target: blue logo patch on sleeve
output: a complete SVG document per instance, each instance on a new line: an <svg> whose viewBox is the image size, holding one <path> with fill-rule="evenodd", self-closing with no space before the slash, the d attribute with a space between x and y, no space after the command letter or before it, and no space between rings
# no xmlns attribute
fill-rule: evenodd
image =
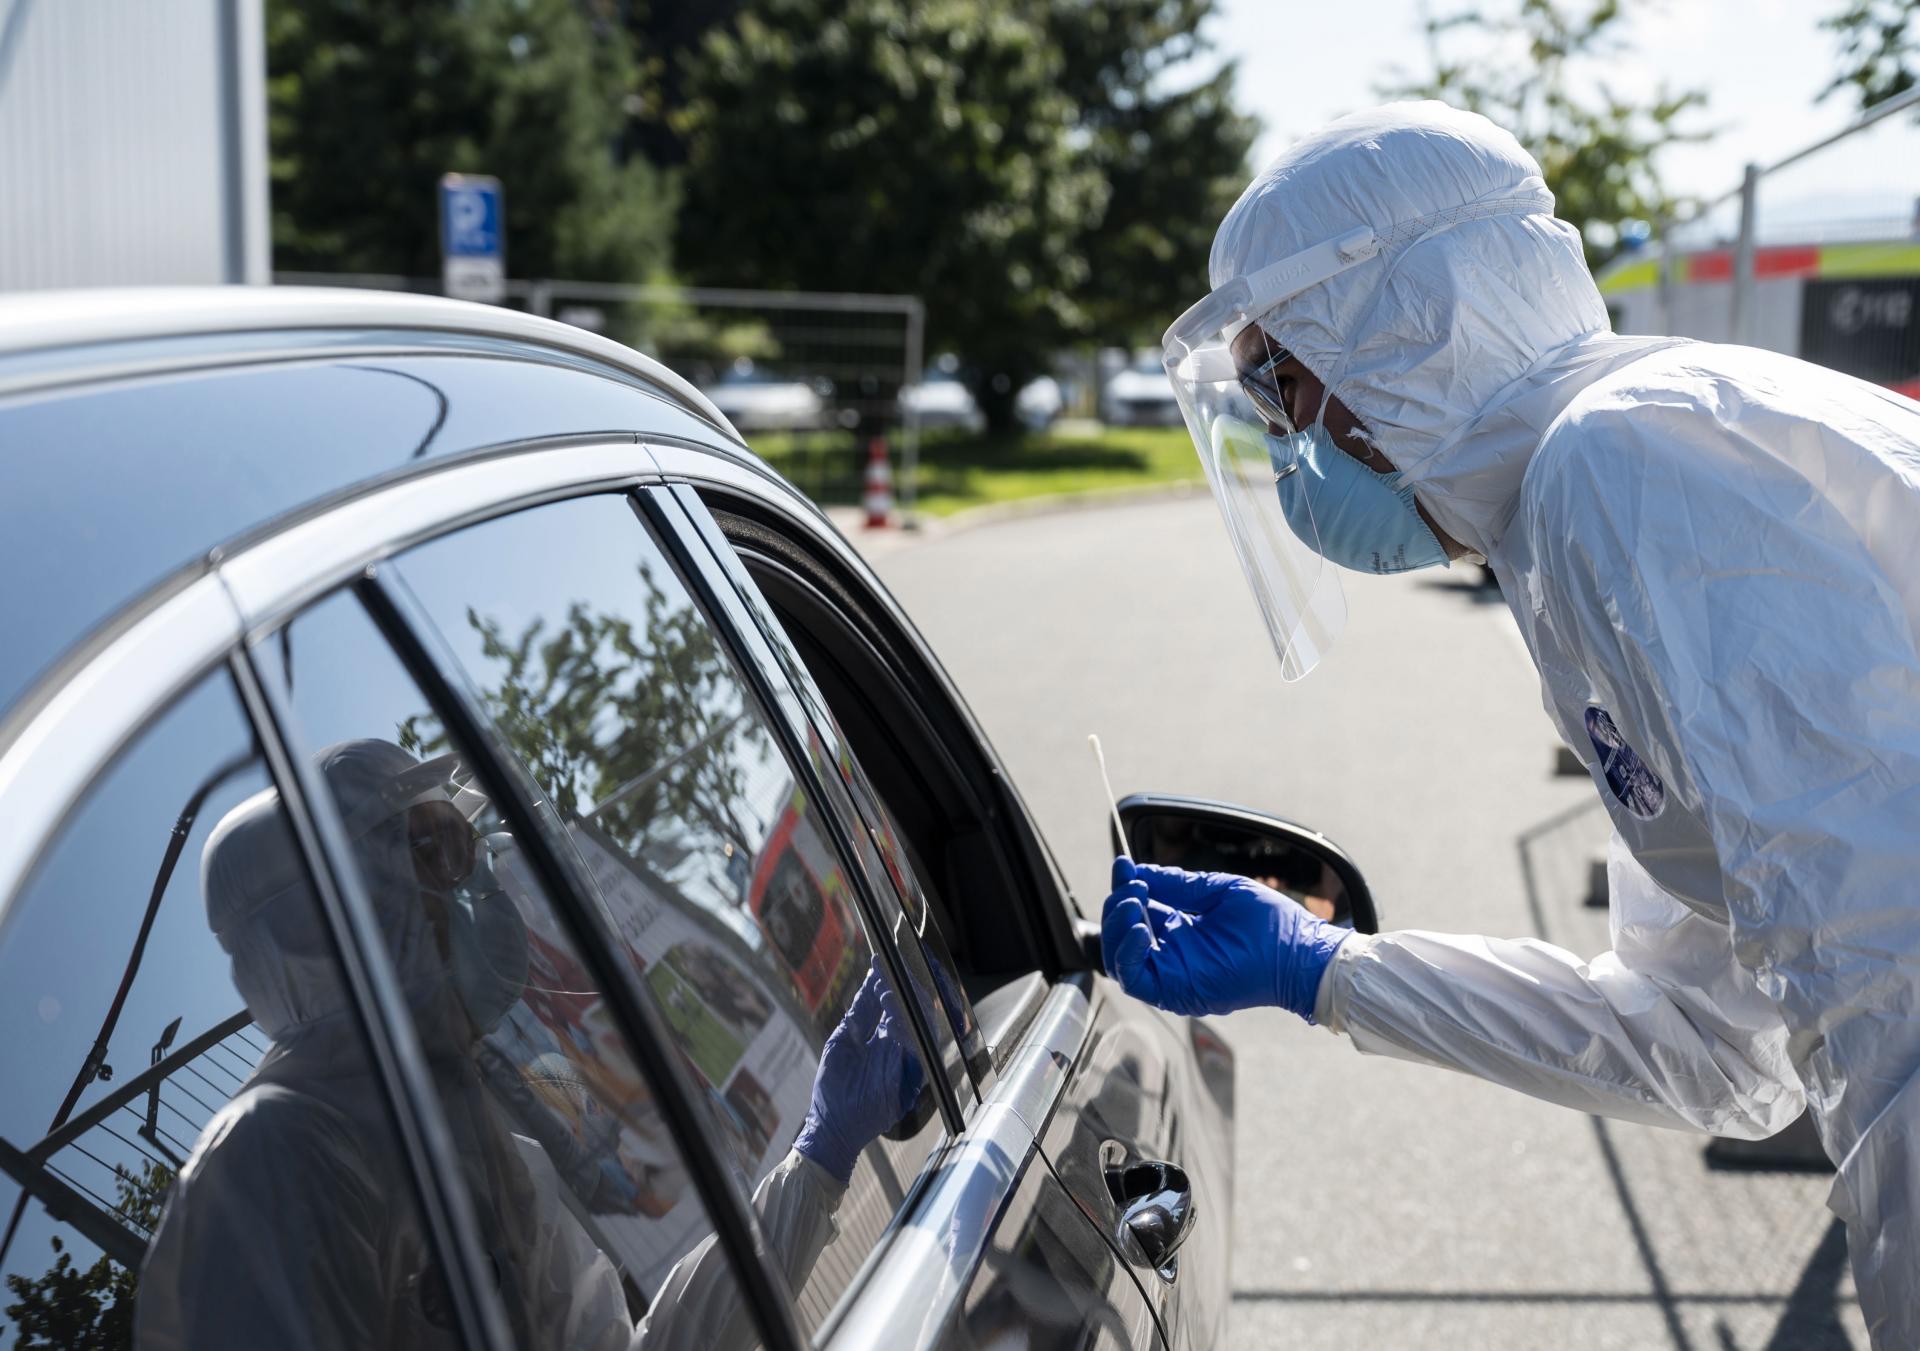
<svg viewBox="0 0 1920 1351"><path fill-rule="evenodd" d="M1659 813L1664 804L1665 790L1663 783L1626 742L1609 714L1599 706L1589 706L1584 715L1585 725L1596 753L1599 757L1604 777L1614 796L1637 818L1650 819Z"/></svg>

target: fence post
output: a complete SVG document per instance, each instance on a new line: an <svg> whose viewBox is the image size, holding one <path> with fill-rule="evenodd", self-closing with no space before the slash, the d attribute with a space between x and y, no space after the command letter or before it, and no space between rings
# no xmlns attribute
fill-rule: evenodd
<svg viewBox="0 0 1920 1351"><path fill-rule="evenodd" d="M1657 276L1657 301L1659 309L1659 333L1671 335L1674 331L1674 292L1676 267L1675 244L1672 235L1673 220L1663 211L1655 219L1655 236L1660 252Z"/></svg>
<svg viewBox="0 0 1920 1351"><path fill-rule="evenodd" d="M1731 324L1731 340L1736 344L1751 345L1755 328L1755 239L1757 219L1757 193L1762 171L1759 165L1750 162L1745 169L1740 194L1740 226L1735 248Z"/></svg>
<svg viewBox="0 0 1920 1351"><path fill-rule="evenodd" d="M901 446L902 454L901 490L900 497L903 530L919 529L917 510L917 474L919 454L919 413L917 407L910 407L902 400L897 402L902 414ZM923 377L925 311L923 302L917 297L910 297L906 312L907 326L903 384L917 386Z"/></svg>

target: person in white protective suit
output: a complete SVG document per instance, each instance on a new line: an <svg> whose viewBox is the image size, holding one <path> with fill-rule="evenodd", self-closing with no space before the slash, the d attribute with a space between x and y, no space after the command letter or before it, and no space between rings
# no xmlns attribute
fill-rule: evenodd
<svg viewBox="0 0 1920 1351"><path fill-rule="evenodd" d="M450 1294L413 1199L412 1182L316 896L274 789L238 805L211 833L202 862L208 917L255 1023L272 1043L248 1081L208 1124L175 1182L140 1275L134 1338L142 1351L331 1347L430 1348L461 1345ZM590 1233L595 1167L567 1157L570 1142L538 1124L537 1099L518 1074L554 1076L549 1066L512 1067L484 1038L519 998L527 974L526 931L510 900L496 890L465 887L475 848L448 781L449 760L422 762L389 742L366 739L329 748L318 759L358 855L367 892L409 1002L516 1344L528 1348L745 1348L759 1341L722 1250L710 1235L671 1269L636 1327L618 1270ZM797 1289L836 1230L833 1217L848 1183L843 1162L899 1116L898 1106L845 1100L902 1067L865 1065L874 1022L900 1016L890 994L865 988L826 1050L802 1138L756 1190L752 1202L769 1249Z"/></svg>
<svg viewBox="0 0 1920 1351"><path fill-rule="evenodd" d="M1340 626L1337 565L1382 573L1483 557L1495 572L1542 678L1544 703L1566 743L1585 755L1615 829L1608 865L1613 950L1589 962L1541 941L1411 931L1352 936L1248 879L1117 864L1102 928L1108 969L1131 993L1184 1013L1283 1005L1372 1051L1462 1070L1586 1112L1743 1138L1770 1136L1809 1108L1837 1173L1829 1204L1845 1219L1859 1295L1876 1347L1920 1347L1920 489L1920 404L1845 376L1757 349L1612 334L1574 228L1557 219L1536 162L1485 118L1421 102L1347 116L1293 146L1254 181L1220 224L1210 259L1212 291L1168 330L1165 358L1237 550L1290 678L1308 671Z"/></svg>

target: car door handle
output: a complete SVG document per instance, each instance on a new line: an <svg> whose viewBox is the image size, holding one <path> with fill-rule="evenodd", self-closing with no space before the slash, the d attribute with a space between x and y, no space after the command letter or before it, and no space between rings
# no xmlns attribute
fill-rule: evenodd
<svg viewBox="0 0 1920 1351"><path fill-rule="evenodd" d="M1171 1282L1178 1276L1177 1252L1191 1232L1198 1212L1188 1176L1182 1168L1164 1161L1136 1160L1108 1163L1104 1169L1107 1187L1120 1213L1119 1240L1121 1248L1135 1263L1153 1268L1163 1279Z"/></svg>

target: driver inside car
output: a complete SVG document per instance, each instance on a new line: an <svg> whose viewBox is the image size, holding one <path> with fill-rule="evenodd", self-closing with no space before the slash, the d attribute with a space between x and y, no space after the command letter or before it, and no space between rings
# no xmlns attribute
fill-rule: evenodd
<svg viewBox="0 0 1920 1351"><path fill-rule="evenodd" d="M383 1083L375 1070L327 927L275 789L240 804L211 833L201 865L208 918L254 1021L272 1043L248 1082L209 1122L176 1180L142 1269L134 1334L143 1351L206 1348L452 1347L461 1343L449 1291L412 1199L414 1186L393 1135ZM574 1143L540 1105L561 1081L584 1093L586 1078L547 1063L513 1066L487 1038L522 997L528 974L528 929L488 864L512 839L477 836L459 804L474 791L453 784L454 757L422 762L390 742L368 739L334 745L316 757L358 858L363 883L414 1020L516 1344L532 1348L746 1348L759 1340L722 1250L710 1234L672 1267L636 1325L619 1270L579 1219L638 1189L608 1175L633 1164ZM896 998L873 967L822 1052L808 1113L786 1158L765 1177L751 1200L770 1251L797 1290L827 1243L858 1152L902 1116L921 1084ZM646 1099L636 1077L628 1102Z"/></svg>

